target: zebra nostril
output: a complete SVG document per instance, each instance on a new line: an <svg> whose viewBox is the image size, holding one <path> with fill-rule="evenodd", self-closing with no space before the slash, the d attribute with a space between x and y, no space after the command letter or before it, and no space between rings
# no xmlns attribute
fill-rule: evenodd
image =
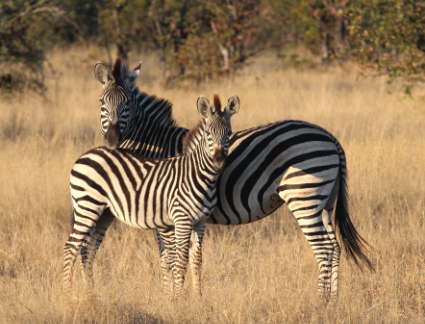
<svg viewBox="0 0 425 324"><path fill-rule="evenodd" d="M226 154L224 150L221 146L216 146L215 144L214 149L213 160L214 164L218 167L221 167L225 160Z"/></svg>

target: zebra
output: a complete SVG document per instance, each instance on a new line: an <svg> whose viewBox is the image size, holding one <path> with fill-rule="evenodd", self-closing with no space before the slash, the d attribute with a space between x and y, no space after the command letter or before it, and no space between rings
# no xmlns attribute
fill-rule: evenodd
<svg viewBox="0 0 425 324"><path fill-rule="evenodd" d="M216 182L228 151L231 130L230 119L239 109L239 98L235 95L230 98L223 112L219 98L216 94L212 106L204 96L199 97L197 103L198 112L203 118L184 138L182 154L164 159L147 158L124 150L112 150L107 147L95 148L83 154L75 163L71 171L70 185L73 207L73 228L64 248L64 291L69 292L71 288L72 269L79 251L86 282L93 287L92 265L97 251L110 224L116 218L133 227L145 229L156 229L162 240L161 266L168 295L175 293L176 298L181 295L189 256L193 275L194 290L201 294L200 279L202 257L201 248L206 221L217 203Z"/></svg>
<svg viewBox="0 0 425 324"><path fill-rule="evenodd" d="M318 286L318 294L325 302L338 299L338 285L340 249L334 228L338 228L346 252L349 258L360 268L365 264L372 272L375 268L363 250L369 245L360 235L351 221L348 211L347 164L343 148L333 135L319 126L302 121L286 120L243 130L231 134L229 154L218 180L218 205L206 223L221 225L238 225L251 223L262 219L272 213L285 203L298 222L315 255L319 267ZM135 84L140 71L140 65L119 81L115 76L120 71L126 71L123 63L118 58L112 71L113 78L109 76L106 66L99 61L94 68L95 77L104 86L100 96L101 106L101 125L118 122L122 127L111 129L115 134L109 145L147 157L165 157L180 153L182 149L181 142L187 130L177 126L172 116L172 108L171 103L139 91ZM109 97L115 96L116 90L115 83L121 83L127 95L121 97L119 102L110 102ZM109 128L103 130L105 142L109 140L107 134ZM161 252L161 238L158 237Z"/></svg>

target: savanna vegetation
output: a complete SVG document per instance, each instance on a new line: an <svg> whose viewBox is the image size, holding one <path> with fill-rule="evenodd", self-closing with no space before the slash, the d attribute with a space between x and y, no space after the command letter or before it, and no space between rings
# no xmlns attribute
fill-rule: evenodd
<svg viewBox="0 0 425 324"><path fill-rule="evenodd" d="M422 85L425 65L425 6L422 1L374 0L369 1L287 0L218 0L100 0L92 1L70 0L3 0L0 6L0 323L423 323L425 316L425 145L425 92ZM353 223L371 247L367 254L376 266L376 272L361 271L342 257L340 271L340 298L335 306L324 308L316 294L318 269L314 256L297 223L284 206L263 221L243 226L208 226L204 244L203 299L191 298L191 290L174 306L163 294L155 232L137 230L116 222L108 232L94 264L96 291L93 296L83 293L81 275L76 271L72 296L62 294L62 250L70 229L67 214L70 169L80 154L103 143L99 129L99 95L102 88L93 76L93 68L98 59L110 65L119 55L133 68L143 60L138 86L141 90L172 101L176 120L182 126L189 128L197 121L196 100L200 94L210 97L217 92L223 100L236 93L241 101L241 113L232 120L234 131L283 119L301 119L320 125L336 136L344 148L348 159L350 208Z"/></svg>
<svg viewBox="0 0 425 324"><path fill-rule="evenodd" d="M45 72L57 76L45 53L54 48L66 48L73 44L97 45L105 49L110 66L118 55L128 63L129 54L149 49L159 55L163 82L174 87L184 79L192 80L196 83L225 76L232 79L236 71L248 65L252 57L267 49L276 49L288 65L312 65L316 62L293 53L289 56L286 49L303 46L311 53L320 57L322 64L356 62L362 69L363 74L387 74L391 80L397 77L405 78L405 90L409 95L412 84L423 80L425 65L425 3L415 0L263 0L180 0L176 1L161 0L5 0L0 3L0 85L3 89L20 89L27 87L43 92L45 88Z"/></svg>
<svg viewBox="0 0 425 324"><path fill-rule="evenodd" d="M376 265L376 272L361 271L342 258L340 277L340 299L334 307L323 308L316 295L318 269L312 252L296 222L284 206L273 215L257 223L236 227L208 227L204 245L203 300L191 299L191 289L174 307L163 294L156 239L154 232L133 229L118 222L108 232L94 265L96 297L83 294L80 271L76 271L71 299L62 293L62 247L70 231L66 208L69 195L69 172L75 160L85 151L103 143L99 130L99 95L102 88L92 75L92 51L73 48L66 51L57 50L48 56L51 63L61 76L59 81L46 79L48 100L30 92L2 99L0 105L0 220L0 323L166 323L170 322L201 323L423 323L425 311L425 220L424 213L425 179L424 132L425 128L424 93L417 89L413 100L397 93L398 84L388 84L385 77L357 79L357 74L349 69L330 67L326 71L282 69L282 62L273 54L262 54L246 69L236 75L234 82L208 81L196 88L180 89L164 88L161 82L159 59L155 54L143 53L129 59L131 67L143 58L144 63L138 85L142 90L174 101L174 113L179 125L189 127L197 121L196 100L201 93L209 97L218 92L225 99L235 93L241 98L241 114L232 121L235 130L283 119L301 119L321 125L336 135L345 149L348 161L351 217L359 232L372 245L368 255ZM105 59L108 54L104 51L98 54Z"/></svg>

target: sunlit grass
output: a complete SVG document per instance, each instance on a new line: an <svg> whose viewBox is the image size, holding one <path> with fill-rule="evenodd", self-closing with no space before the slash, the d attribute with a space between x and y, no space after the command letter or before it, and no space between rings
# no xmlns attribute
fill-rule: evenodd
<svg viewBox="0 0 425 324"><path fill-rule="evenodd" d="M351 323L422 323L425 315L425 201L425 119L424 100L419 88L414 100L404 98L381 78L356 80L355 72L333 67L325 71L309 71L281 70L275 56L265 55L238 75L232 84L224 80L192 88L165 89L161 85L159 64L155 56L148 54L133 55L132 68L140 59L144 62L138 84L141 90L171 100L174 105L174 115L181 126L190 127L197 121L196 100L202 94L210 98L217 92L225 102L234 93L241 98L241 110L232 121L234 131L282 119L301 119L323 126L339 139L347 155L349 175L350 211L355 226L372 247L369 256L378 268L376 273L362 272L342 258L339 303L324 310L316 295L318 269L312 252L296 222L284 206L272 216L254 224L236 227L208 227L204 245L203 300L192 299L189 273L187 296L174 306L163 295L155 232L136 230L118 222L109 230L95 261L96 296L86 296L81 289L82 282L78 263L72 299L62 294L62 249L70 230L66 212L69 193L69 172L74 162L84 151L103 143L99 131L99 97L102 87L93 76L94 63L103 57L94 50L71 49L66 52L51 53L51 61L57 72L57 80L48 80L49 90L45 99L30 94L3 97L0 103L0 316L1 323L79 323L83 321L101 323Z"/></svg>

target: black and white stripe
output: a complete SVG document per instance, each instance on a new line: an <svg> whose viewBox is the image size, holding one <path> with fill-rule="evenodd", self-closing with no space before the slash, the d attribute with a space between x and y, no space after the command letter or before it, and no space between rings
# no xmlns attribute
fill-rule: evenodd
<svg viewBox="0 0 425 324"><path fill-rule="evenodd" d="M73 166L70 179L71 194L74 211L72 232L64 247L64 289L69 291L71 283L71 270L80 250L86 279L92 286L92 262L105 234L114 217L134 227L145 229L156 229L162 238L161 255L161 264L168 293L173 292L171 276L172 271L176 298L181 293L189 257L189 244L191 243L190 253L191 265L194 272L194 287L200 294L201 245L206 221L217 203L216 182L228 151L230 128L230 117L239 110L239 99L235 96L229 99L226 109L222 112L217 96L212 107L206 98L200 97L197 104L199 113L205 118L187 134L182 155L165 159L146 158L123 150L111 150L105 147L97 148L82 155Z"/></svg>
<svg viewBox="0 0 425 324"><path fill-rule="evenodd" d="M229 154L218 182L218 198L217 207L209 219L208 223L227 225L247 224L261 219L271 214L285 202L298 221L303 232L311 245L319 266L319 276L318 293L326 300L337 297L340 248L335 236L334 225L339 229L344 246L350 258L357 264L361 261L372 269L372 265L362 250L366 243L360 236L351 222L348 212L347 193L347 172L345 155L341 146L334 136L318 126L301 121L282 121L275 123L256 127L233 133L230 138ZM141 92L136 88L132 88L132 96L136 98L135 105L129 108L134 119L125 136L120 135L119 147L144 156L165 157L181 151L181 140L185 133L185 129L177 127L171 116L171 105L167 102ZM335 208L334 224L330 218Z"/></svg>

